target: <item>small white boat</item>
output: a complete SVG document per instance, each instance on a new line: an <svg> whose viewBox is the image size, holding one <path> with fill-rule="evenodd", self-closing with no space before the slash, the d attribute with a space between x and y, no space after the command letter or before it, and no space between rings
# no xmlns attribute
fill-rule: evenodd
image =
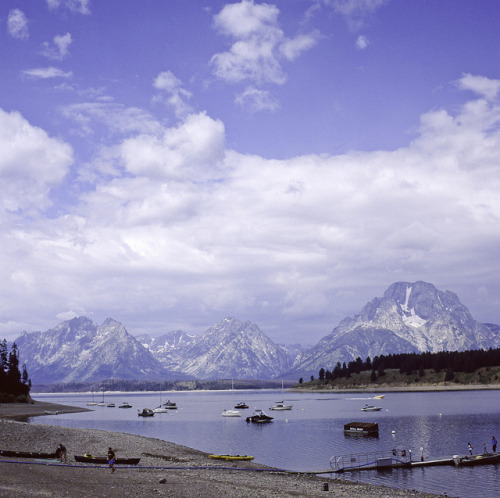
<svg viewBox="0 0 500 498"><path fill-rule="evenodd" d="M383 410L381 409L383 408L370 405L365 405L365 407L361 408L361 411L369 412L378 411Z"/></svg>
<svg viewBox="0 0 500 498"><path fill-rule="evenodd" d="M158 407L154 409L153 410L154 413L167 413L170 411L166 408L162 408L161 406L159 407Z"/></svg>
<svg viewBox="0 0 500 498"><path fill-rule="evenodd" d="M227 417L241 417L241 412L237 410L225 410L222 412L222 416Z"/></svg>
<svg viewBox="0 0 500 498"><path fill-rule="evenodd" d="M285 401L280 401L282 402L278 402L269 408L271 409L269 410L290 410L292 409L293 405L288 405L283 402Z"/></svg>

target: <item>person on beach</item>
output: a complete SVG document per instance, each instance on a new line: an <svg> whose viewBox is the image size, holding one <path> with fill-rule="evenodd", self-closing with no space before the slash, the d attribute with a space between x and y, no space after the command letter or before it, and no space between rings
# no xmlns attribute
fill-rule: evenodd
<svg viewBox="0 0 500 498"><path fill-rule="evenodd" d="M468 447L470 455L474 454L473 453L473 448L470 442L468 443Z"/></svg>
<svg viewBox="0 0 500 498"><path fill-rule="evenodd" d="M492 452L495 453L496 451L497 444L497 440L496 440L495 436L492 436Z"/></svg>
<svg viewBox="0 0 500 498"><path fill-rule="evenodd" d="M116 460L116 456L114 452L111 447L109 447L108 452L108 463L112 473L114 473L115 469L114 465Z"/></svg>
<svg viewBox="0 0 500 498"><path fill-rule="evenodd" d="M64 459L64 463L67 463L67 451L65 446L61 443L59 445L59 457L61 464L63 461L63 457Z"/></svg>

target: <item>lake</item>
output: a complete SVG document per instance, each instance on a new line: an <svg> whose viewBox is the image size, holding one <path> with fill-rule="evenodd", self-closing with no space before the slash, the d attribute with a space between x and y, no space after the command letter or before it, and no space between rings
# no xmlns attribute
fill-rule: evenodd
<svg viewBox="0 0 500 498"><path fill-rule="evenodd" d="M490 452L492 435L500 438L500 416L499 391L465 391L453 392L389 393L381 400L372 399L373 394L329 393L285 393L285 400L294 406L291 411L270 411L269 407L283 398L281 390L259 390L255 391L209 391L149 393L104 393L104 402L116 404L116 408L94 406L91 412L72 414L51 415L29 419L35 423L91 428L130 433L161 439L212 453L253 455L258 463L292 471L324 471L330 469L330 457L407 449L419 460L422 454L426 460L467 453L467 443L471 441L476 453L482 453L484 442ZM346 479L467 498L497 497L500 489L500 465L485 465L465 468L451 466L355 472L335 475ZM32 394L35 399L82 407L92 400L92 394ZM343 425L355 421L379 423L379 437L348 436L343 434ZM180 408L148 418L138 417L138 410L146 407L154 408L168 400L175 401ZM245 418L253 413L255 408L262 409L275 418L271 424L247 424ZM251 408L242 411L242 417L222 417L223 409L232 409L238 401L245 401ZM361 412L365 404L381 406L383 410L376 412ZM133 405L133 409L119 409L118 405L125 401ZM95 395L95 401L102 401L102 395Z"/></svg>

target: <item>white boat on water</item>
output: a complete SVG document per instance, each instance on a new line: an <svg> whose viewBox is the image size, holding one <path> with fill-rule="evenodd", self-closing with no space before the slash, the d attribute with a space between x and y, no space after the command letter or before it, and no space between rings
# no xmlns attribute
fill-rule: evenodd
<svg viewBox="0 0 500 498"><path fill-rule="evenodd" d="M237 410L225 410L222 412L222 416L227 417L241 417L241 412Z"/></svg>
<svg viewBox="0 0 500 498"><path fill-rule="evenodd" d="M285 404L284 400L277 402L272 406L268 409L273 410L291 410L293 407L293 405ZM283 379L282 381L282 389L281 387L282 395L283 395L284 388L283 385Z"/></svg>
<svg viewBox="0 0 500 498"><path fill-rule="evenodd" d="M365 407L361 408L361 411L369 412L378 411L383 410L381 409L383 408L370 405L365 405Z"/></svg>
<svg viewBox="0 0 500 498"><path fill-rule="evenodd" d="M293 407L293 405L288 405L283 402L285 401L280 401L282 402L276 402L272 407L271 405L270 410L276 410L274 411L283 410L291 410Z"/></svg>
<svg viewBox="0 0 500 498"><path fill-rule="evenodd" d="M159 407L158 407L154 409L153 410L154 413L167 413L170 411L166 408L162 408L161 406Z"/></svg>

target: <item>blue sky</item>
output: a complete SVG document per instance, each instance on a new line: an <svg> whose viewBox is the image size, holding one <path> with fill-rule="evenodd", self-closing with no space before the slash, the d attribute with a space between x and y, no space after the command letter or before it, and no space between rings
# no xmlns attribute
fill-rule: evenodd
<svg viewBox="0 0 500 498"><path fill-rule="evenodd" d="M456 293L478 321L500 323L499 255L500 251L500 65L499 4L495 1L296 0L235 2L186 0L4 0L0 6L0 179L0 259L0 335L13 340L22 331L44 330L76 315L86 315L100 323L108 316L121 321L131 333L156 335L176 328L199 333L226 316L253 321L276 342L313 344L394 282L424 280Z"/></svg>

